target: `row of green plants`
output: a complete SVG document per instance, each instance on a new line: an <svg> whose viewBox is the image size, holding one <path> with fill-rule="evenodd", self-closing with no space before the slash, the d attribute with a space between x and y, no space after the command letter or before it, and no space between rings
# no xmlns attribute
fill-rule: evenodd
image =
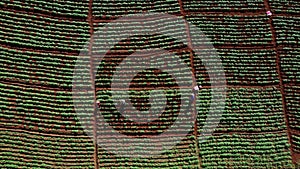
<svg viewBox="0 0 300 169"><path fill-rule="evenodd" d="M4 49L4 50L0 52L0 60L4 65L6 64L8 65L0 68L4 71L1 71L1 78L3 79L7 78L8 79L16 79L28 81L32 80L33 83L56 86L61 87L70 87L73 77L73 66L76 60L72 57L65 57L66 59L51 57L47 54L39 54L32 52L24 52L13 50L8 49Z"/></svg>
<svg viewBox="0 0 300 169"><path fill-rule="evenodd" d="M300 86L285 86L285 97L287 109L289 124L289 126L291 129L298 130L300 129L299 124L299 120L300 114L299 110L300 106L299 104L300 94ZM300 146L299 142L298 144L297 142L297 146Z"/></svg>
<svg viewBox="0 0 300 169"><path fill-rule="evenodd" d="M214 45L270 45L272 41L271 31L268 22L268 18L264 14L260 15L250 16L240 16L236 15L234 16L214 15L210 15L199 14L195 15L191 15L187 16L187 20L193 24L199 27L204 34L211 39ZM197 32L189 32L196 38ZM200 40L203 38L199 37L198 39Z"/></svg>
<svg viewBox="0 0 300 169"><path fill-rule="evenodd" d="M221 120L217 128L216 127L216 132L248 132L252 131L261 132L267 132L282 131L286 130L286 124L285 124L281 102L281 94L278 88L274 88L228 88L227 93L226 102L224 110L220 109L215 109L212 105L212 110L217 114L221 114L222 116ZM212 103L210 103L211 96L207 95L210 91L210 89L202 89L199 94L197 102L198 117L199 127L206 123L205 122L206 116L209 110ZM199 128L199 132L201 132L201 128Z"/></svg>
<svg viewBox="0 0 300 169"><path fill-rule="evenodd" d="M82 128L79 123L74 110L71 93L63 92L66 94L62 96L62 93L56 93L50 90L50 94L44 94L48 92L45 90L33 90L29 88L25 88L17 86L1 84L0 86L2 86L1 91L0 100L3 104L2 105L5 110L3 114L1 112L1 117L8 120L14 119L18 121L13 125L24 125L23 127L28 127L31 129L36 130L35 127L38 127L38 131L44 131L47 129L53 132L61 132L60 130L63 128L68 131L74 133L83 133ZM15 99L9 102L9 98ZM19 116L23 116L22 120Z"/></svg>
<svg viewBox="0 0 300 169"><path fill-rule="evenodd" d="M15 19L13 20L5 19L5 17L1 18L1 20L7 23L12 23L12 22L17 20L21 27L22 26L28 26L27 30L28 29L31 30L35 30L37 31L41 29L42 30L46 33L54 32L58 32L63 34L67 34L67 35L71 33L79 35L85 31L86 29L90 29L87 22L78 21L66 20L61 20L54 18L43 16L38 16L7 11L3 10L0 15L10 17ZM66 32L61 32L63 30ZM30 21L31 22L26 22L26 21ZM19 25L14 25L17 26ZM43 28L48 28L46 29Z"/></svg>
<svg viewBox="0 0 300 169"><path fill-rule="evenodd" d="M136 49L147 49L154 48L167 49L165 50L172 49L178 50L181 49L186 49L182 43L187 41L182 41L182 39L186 40L187 36L182 36L182 32L185 25L181 22L175 21L169 19L163 18L156 18L145 23L142 27L143 31L148 31L152 33L157 27L161 28L160 32L156 33L163 33L163 35L155 35L154 33L150 35L146 35L142 34L139 36L128 37L128 39L122 39L122 41L115 45L114 49L110 52L117 53L119 49L125 51L123 50L128 50L128 51ZM128 30L123 30L124 25L129 29L133 29L137 28L141 29L141 22L133 21L129 23L120 23L113 29L108 30L104 33L108 34L111 39L102 39L96 36L97 37L93 43L94 44L93 48L95 52L100 51L106 44L108 40L114 41L113 37L118 37L118 34L122 34L122 32L126 32ZM178 27L171 26L169 25L178 25ZM184 54L189 54L186 50ZM137 29L136 33L139 33ZM97 32L97 28L96 29Z"/></svg>
<svg viewBox="0 0 300 169"><path fill-rule="evenodd" d="M251 0L243 1L243 2L235 0L233 1L220 1L222 0L214 1L207 0L201 1L193 1L183 0L183 7L185 11L192 12L197 12L201 11L210 12L221 12L228 11L233 12L231 11L238 12L244 11L249 12L256 12L264 8L264 4L263 0Z"/></svg>
<svg viewBox="0 0 300 169"><path fill-rule="evenodd" d="M0 36L6 36L2 40L12 45L23 46L32 47L30 48L38 47L42 47L48 49L64 50L79 51L88 39L89 35L89 28L87 23L83 23L73 22L68 21L61 25L53 25L46 27L49 21L37 21L29 15L27 20L19 20L13 13L5 11L1 11L1 15L7 16L12 15L7 19L3 19L7 17L3 17L2 21L5 26L1 28ZM76 24L76 30L73 29ZM23 19L25 17L22 15Z"/></svg>
<svg viewBox="0 0 300 169"><path fill-rule="evenodd" d="M203 167L212 168L217 166L221 166L215 164L226 163L238 167L244 166L253 167L263 167L263 165L270 165L280 167L278 168L291 166L291 159L290 152L284 150L288 150L289 146L286 133L284 131L281 133L267 134L262 132L261 134L237 134L229 135L225 134L217 136L213 136L204 143L199 145L200 147L200 153Z"/></svg>
<svg viewBox="0 0 300 169"><path fill-rule="evenodd" d="M286 0L271 0L269 2L270 4L270 8L274 10L275 12L275 14L288 14L292 15L294 14L298 14L300 9L299 7L300 5L299 1L295 0L290 1Z"/></svg>
<svg viewBox="0 0 300 169"><path fill-rule="evenodd" d="M288 83L300 82L300 75L299 70L298 72L300 66L299 61L300 57L299 56L299 52L300 52L299 48L295 47L283 47L283 48L279 50L280 61L281 65L281 70L283 81L283 82Z"/></svg>
<svg viewBox="0 0 300 169"><path fill-rule="evenodd" d="M105 167L112 168L110 167L120 168L124 168L128 167L133 168L174 168L194 168L198 166L198 162L196 153L195 148L195 140L193 136L190 135L185 138L176 146L160 155L149 158L126 158L124 157L118 158L111 154L106 151L99 151L99 162ZM168 143L166 142L164 145Z"/></svg>
<svg viewBox="0 0 300 169"><path fill-rule="evenodd" d="M88 1L70 1L70 0L62 2L56 1L51 1L36 0L38 1L32 0L24 2L19 0L17 0L12 2L8 0L5 0L1 2L6 4L8 8L19 8L25 10L29 10L34 9L36 13L37 12L43 12L47 11L49 14L53 13L55 14L66 15L71 18L77 18L79 17L84 19L87 17L88 13Z"/></svg>
<svg viewBox="0 0 300 169"><path fill-rule="evenodd" d="M299 153L300 153L300 135L298 134L293 134L292 137L292 142L293 146L292 144L293 150L294 152Z"/></svg>
<svg viewBox="0 0 300 169"><path fill-rule="evenodd" d="M232 85L238 84L239 85L244 85L253 84L260 85L275 84L279 84L278 75L276 65L276 54L271 50L264 49L260 50L250 49L218 49L218 54L222 62L226 76L227 84ZM196 70L201 68L201 62L199 59L195 59L194 63ZM211 72L216 73L221 70L217 69Z"/></svg>
<svg viewBox="0 0 300 169"><path fill-rule="evenodd" d="M299 31L298 26L300 22L300 18L295 16L291 16L293 15L289 16L278 16L274 17L273 24L274 22L274 28L276 31L276 42L280 45L299 45L300 32ZM292 9L296 11L298 10ZM278 13L280 11L279 9Z"/></svg>
<svg viewBox="0 0 300 169"><path fill-rule="evenodd" d="M112 17L119 17L128 14L141 13L145 11L152 12L161 12L165 13L166 11L169 13L175 13L180 14L180 10L178 1L174 0L170 0L166 1L160 0L154 2L138 1L124 1L120 0L112 2L113 1L106 0L104 1L94 2L93 5L93 15L100 17L104 17L108 19Z"/></svg>
<svg viewBox="0 0 300 169"><path fill-rule="evenodd" d="M84 136L82 137L73 137L47 136L34 133L30 133L14 131L1 131L2 140L3 148L2 154L0 156L3 161L2 166L17 165L18 167L25 166L23 167L35 166L42 163L53 168L53 164L59 162L69 163L69 165L80 166L84 168L88 167L89 165L93 165L92 157L94 152L93 144L89 137Z"/></svg>

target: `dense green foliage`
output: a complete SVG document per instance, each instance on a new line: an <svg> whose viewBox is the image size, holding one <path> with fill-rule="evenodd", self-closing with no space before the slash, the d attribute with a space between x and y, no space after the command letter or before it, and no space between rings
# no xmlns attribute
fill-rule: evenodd
<svg viewBox="0 0 300 169"><path fill-rule="evenodd" d="M299 1L269 0L269 5L273 14L272 18L265 15L266 7L263 0L227 0L205 1L195 0L191 1L163 0L153 1L125 0L93 0L90 9L88 0L77 1L17 0L1 0L0 5L0 152L0 166L4 168L93 168L97 161L100 168L196 168L200 166L204 168L292 168L292 155L300 153L299 119L300 115L300 57L299 42L300 32ZM193 128L185 128L190 132L181 142L170 150L156 157L144 159L134 158L120 158L108 152L102 147L98 147L97 151L92 139L84 131L74 109L72 94L72 83L74 67L80 51L89 40L91 33L111 20L127 14L132 14L149 11L173 14L181 18L185 15L186 20L198 27L210 38L220 57L225 71L227 86L225 110L213 109L217 113L223 113L221 120L212 137L202 143L198 143ZM137 49L157 47L170 50L183 49L178 54L190 68L193 62L197 82L205 87L199 93L196 108L198 112L197 123L197 136L201 135L209 109L216 104L211 102L211 91L209 77L202 62L199 58L190 59L190 52L178 40L156 34L155 36L133 37L121 44L116 45L106 63L97 74L96 87L103 88L97 91L97 99L103 101L101 111L108 118L115 117L116 109L110 99L109 85L115 64L121 57ZM148 85L156 87L162 84L168 87L176 86L173 79L165 72L154 77L153 72L144 72L143 76L136 79L135 88L142 88ZM186 88L183 93L169 89L164 91L172 108L167 110L172 116L163 117L161 125L151 126L151 130L165 129L171 124L170 119L177 117L173 114L179 109L177 97L189 95L190 88ZM95 41L92 48L96 53L103 51L106 39ZM120 128L128 134L136 133L136 128L128 128L116 123L115 127ZM154 63L165 63L176 68L176 63L171 60L166 62L163 55ZM166 27L171 24L163 17L152 21ZM188 79L180 68L173 71L182 80ZM196 32L189 32L195 39L201 41L201 36ZM169 32L175 37L180 37L180 30L173 30ZM133 89L129 92L135 96L139 95L140 89ZM124 70L124 79L135 65ZM93 24L89 23L89 9L93 14ZM216 76L222 70L216 69L211 72ZM153 92L154 96L160 98L163 94ZM131 23L132 29L139 23ZM203 50L203 55L210 52ZM115 83L122 84L122 79ZM96 139L103 139L100 134ZM123 28L121 24L116 30ZM152 29L151 25L144 29ZM186 28L184 24L177 26ZM141 145L141 150L146 145ZM171 144L165 141L165 145Z"/></svg>

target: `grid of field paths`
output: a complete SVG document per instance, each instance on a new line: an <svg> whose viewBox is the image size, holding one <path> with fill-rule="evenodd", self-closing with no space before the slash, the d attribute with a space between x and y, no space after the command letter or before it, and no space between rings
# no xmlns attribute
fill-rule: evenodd
<svg viewBox="0 0 300 169"><path fill-rule="evenodd" d="M0 5L0 149L0 166L7 168L291 168L300 158L300 129L299 125L300 111L300 50L299 46L300 28L300 3L295 0L247 0L243 1L233 0L159 0L155 1L121 0L112 1L108 0L55 1L37 0L1 0ZM210 108L212 89L209 76L201 60L191 55L190 49L170 37L160 35L132 37L117 45L111 51L102 72L97 72L96 89L96 98L102 102L101 112L108 118L115 118L116 108L109 98L110 82L117 61L132 53L131 51L156 47L179 53L181 58L191 69L195 75L197 83L201 83L203 87L200 91L193 111L198 113L194 128L186 128L189 132L180 143L162 154L151 158L120 158L96 144L97 140L110 135L101 135L96 129L96 114L90 120L94 125L88 126L88 130L93 131L93 137L87 136L75 111L72 96L73 71L80 52L89 41L86 59L103 50L106 44L105 40L95 41L90 37L102 26L111 21L127 14L133 14L142 12L159 12L171 14L188 22L177 26L184 27L186 35L195 35L196 40L202 37L189 29L189 23L199 27L211 41L221 59L225 71L227 88L225 110L213 109L218 113L223 112L220 122L212 136L202 144L198 142ZM166 112L171 115L162 118L161 123L145 129L145 133L150 135L168 128L174 118L174 112L178 110L178 98L180 94L176 93L176 84L169 75L149 70L144 72L132 82L131 94L136 96L147 93L154 87L163 88L167 87L166 93L170 99L170 108ZM126 134L136 134L138 125L131 128L124 127L124 123L115 123L114 127ZM172 58L166 62L175 68L173 72L183 80L188 79L181 69L177 68ZM163 18L148 18L155 24L164 23L160 26L168 27L168 19ZM180 96L188 96L191 86L187 84ZM123 73L125 78L137 64L133 63ZM147 101L139 99L139 106L145 107ZM156 63L165 63L167 59L157 58ZM152 92L155 97L161 98L161 93ZM169 30L176 37L179 30ZM215 69L212 74L218 75L221 70ZM267 16L266 11L271 11L273 16ZM209 55L209 50L203 50L203 54ZM114 88L118 92L122 93L122 88ZM122 81L116 81L117 85L122 86ZM132 110L124 109L128 114ZM141 53L141 58L148 53ZM196 43L188 39L190 44ZM151 25L145 28L151 30ZM196 49L202 46L192 46ZM116 145L117 141L109 144ZM165 141L164 145L171 144ZM133 22L132 29L136 26ZM162 57L168 56L161 53ZM85 74L88 78L91 74Z"/></svg>

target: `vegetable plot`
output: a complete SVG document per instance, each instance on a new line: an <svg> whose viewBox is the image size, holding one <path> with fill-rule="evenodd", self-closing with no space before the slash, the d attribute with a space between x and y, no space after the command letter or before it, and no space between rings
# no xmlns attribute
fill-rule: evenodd
<svg viewBox="0 0 300 169"><path fill-rule="evenodd" d="M192 1L182 0L159 0L155 1L121 0L80 0L55 1L39 0L1 0L0 5L0 139L0 166L6 168L96 168L171 168L264 168L291 168L300 157L299 115L300 110L299 21L299 2L295 0L247 0L243 1L231 0L196 0ZM169 28L177 25L176 29L166 29L170 37L158 34L129 37L121 41L108 51L104 51L108 39L98 39L91 44L91 48L83 49L86 53L86 61L96 63L100 60L91 60L88 51L92 49L92 56L105 52L106 56L99 66L96 78L96 96L100 104L99 110L111 126L120 133L133 137L143 137L156 135L165 131L176 120L186 121L187 117L178 118L179 110L190 111L187 98L181 106L179 97L190 97L192 85L187 71L194 71L197 83L204 87L199 91L195 107L198 113L196 126L183 125L181 130L189 132L177 145L158 156L147 158L122 158L97 145L95 141L109 137L111 133L104 131L95 131L92 126L82 126L74 108L72 97L72 84L74 67L82 48L90 41L90 37L109 22L127 14L134 14L144 12L157 12L168 13L185 19L202 30L211 40L203 43L214 45L224 68L227 86L225 110L215 108L216 103L211 103L212 93L211 78L215 78L223 72L213 60L209 63L214 68L211 72L214 77L209 77L203 61L190 49L182 43L183 33L193 37L192 48L203 49L195 44L203 42L199 32L188 32L190 24L173 22L166 18L149 18L150 24L142 28L153 31L155 23L160 27ZM154 60L150 68L139 72L130 82L128 94L136 109L145 111L151 109L158 112L162 107L158 104L149 105L151 95L158 102L168 102L163 115L156 122L149 125L141 125L120 117L120 113L111 97L111 84L118 62L139 50L159 47L173 54L160 53ZM132 71L149 63L142 58L155 53L142 52L135 55L137 62L131 62L123 69L119 79L113 81L116 85L115 92L121 98L125 82ZM198 142L205 124L209 124L207 118L210 108L216 113L223 113L219 124L210 138L203 142ZM121 34L125 23L120 23L114 30L107 33L113 38ZM170 74L154 67L161 64L174 68ZM124 111L138 120L142 116L125 106ZM185 83L181 92L171 73ZM175 138L171 135L162 139L162 148L172 144L166 138ZM92 139L83 131L85 127L96 136ZM141 22L130 22L130 27L133 31ZM90 77L89 73L83 72L89 68L82 67L81 76ZM187 68L178 67L178 55ZM147 145L135 143L142 153ZM203 55L210 56L211 50L201 50ZM118 139L108 143L112 147L118 145ZM82 97L78 104L84 105L89 103ZM78 111L95 111L78 106ZM85 120L93 123L94 118ZM87 82L81 86L86 88ZM157 116L151 114L153 119ZM162 89L159 93L156 89Z"/></svg>

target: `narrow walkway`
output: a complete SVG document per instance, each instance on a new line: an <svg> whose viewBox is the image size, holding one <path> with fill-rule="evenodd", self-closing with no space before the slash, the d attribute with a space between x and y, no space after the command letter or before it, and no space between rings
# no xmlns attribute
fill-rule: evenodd
<svg viewBox="0 0 300 169"><path fill-rule="evenodd" d="M272 43L274 47L276 54L276 61L278 77L280 81L279 87L280 85L280 90L282 97L282 104L284 116L286 118L284 118L286 125L287 131L286 131L288 138L288 139L290 146L290 151L293 158L293 163L297 162L296 161L293 154L292 147L291 135L291 131L289 123L288 114L286 106L285 94L283 81L281 73L280 55L279 55L277 42L276 39L276 32L273 24L273 20L274 14L270 15L272 16L268 16L269 18L268 22L270 25L270 27L272 35ZM269 0L264 0L264 3L266 11L271 11Z"/></svg>

